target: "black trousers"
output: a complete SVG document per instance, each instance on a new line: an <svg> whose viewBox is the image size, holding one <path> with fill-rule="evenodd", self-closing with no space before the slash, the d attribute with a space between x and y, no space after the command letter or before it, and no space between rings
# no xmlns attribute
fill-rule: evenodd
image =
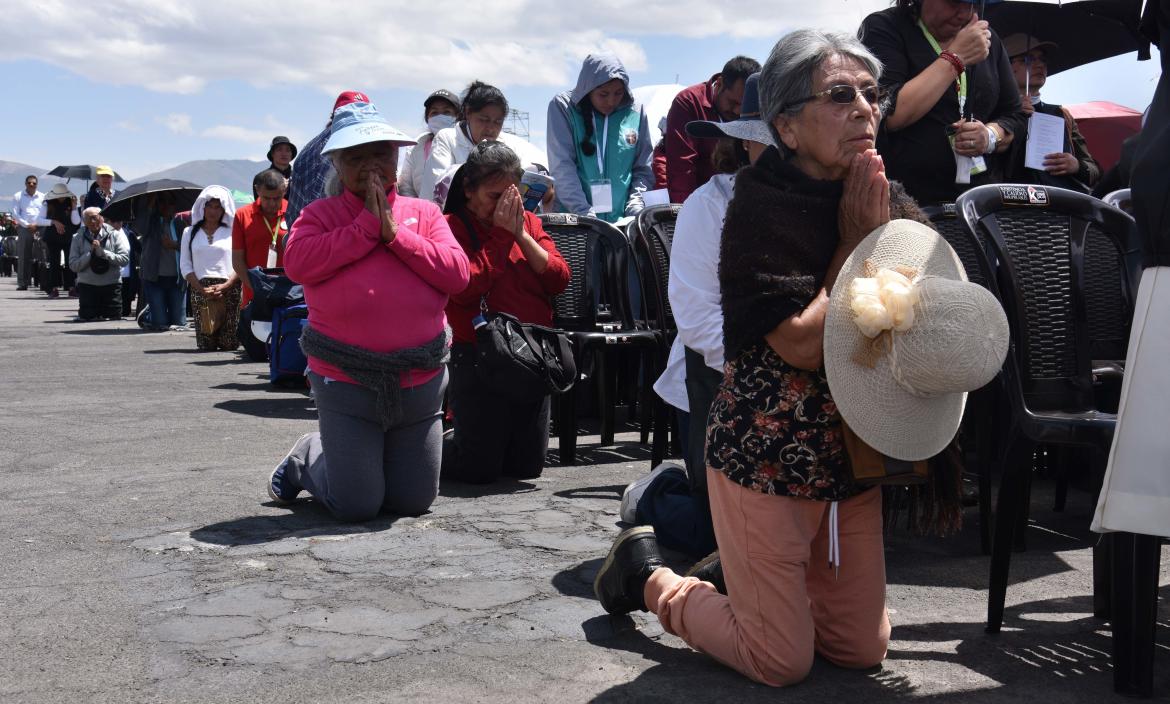
<svg viewBox="0 0 1170 704"><path fill-rule="evenodd" d="M81 283L77 283L79 300L79 317L85 320L95 320L101 318L120 318L122 310L121 299L121 282L101 286Z"/></svg>
<svg viewBox="0 0 1170 704"><path fill-rule="evenodd" d="M138 294L140 287L140 282L137 276L122 279L120 284L121 290L121 313L122 317L129 317L132 313L132 306Z"/></svg>
<svg viewBox="0 0 1170 704"><path fill-rule="evenodd" d="M41 288L47 291L60 287L69 288L74 285L75 274L67 265L63 267L62 262L63 257L67 260L72 237L68 234L57 234L53 227L47 227L42 230L42 238L45 245L48 269L47 281L41 282Z"/></svg>
<svg viewBox="0 0 1170 704"><path fill-rule="evenodd" d="M527 403L515 401L485 386L476 373L473 344L457 344L452 347L452 355L449 367L449 402L454 418L454 434L444 442L442 478L469 483L481 484L493 482L503 476L519 479L540 477L548 447L550 416L550 397Z"/></svg>
<svg viewBox="0 0 1170 704"><path fill-rule="evenodd" d="M702 355L689 348L685 348L686 387L690 412L690 420L687 441L688 445L687 468L693 492L706 494L706 457L705 446L707 422L710 408L722 380L721 374L707 366Z"/></svg>

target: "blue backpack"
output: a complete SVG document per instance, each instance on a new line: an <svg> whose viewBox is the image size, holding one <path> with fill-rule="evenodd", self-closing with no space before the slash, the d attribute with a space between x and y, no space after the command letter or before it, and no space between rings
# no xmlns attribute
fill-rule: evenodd
<svg viewBox="0 0 1170 704"><path fill-rule="evenodd" d="M268 342L270 371L270 382L274 383L298 381L302 383L308 363L307 359L300 347L299 342L302 330L307 323L308 307L302 304L274 309L272 313L272 332Z"/></svg>

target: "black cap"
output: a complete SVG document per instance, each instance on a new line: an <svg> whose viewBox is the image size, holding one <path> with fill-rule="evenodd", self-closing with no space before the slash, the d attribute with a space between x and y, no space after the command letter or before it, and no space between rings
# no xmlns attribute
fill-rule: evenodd
<svg viewBox="0 0 1170 704"><path fill-rule="evenodd" d="M458 110L462 102L456 93L445 89L438 89L431 93L424 101L424 110L428 110L433 100L442 99L448 101Z"/></svg>
<svg viewBox="0 0 1170 704"><path fill-rule="evenodd" d="M267 158L271 163L273 150L279 145L286 144L292 148L292 158L295 159L298 151L296 145L291 142L287 136L277 136L273 138L269 151L267 154Z"/></svg>

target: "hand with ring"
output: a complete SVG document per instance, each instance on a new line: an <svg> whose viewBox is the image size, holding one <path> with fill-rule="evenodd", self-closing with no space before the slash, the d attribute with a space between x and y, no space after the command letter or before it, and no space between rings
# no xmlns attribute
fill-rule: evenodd
<svg viewBox="0 0 1170 704"><path fill-rule="evenodd" d="M988 140L987 127L979 120L962 120L953 124L955 130L954 137L954 151L960 155L972 157L984 154L987 150Z"/></svg>

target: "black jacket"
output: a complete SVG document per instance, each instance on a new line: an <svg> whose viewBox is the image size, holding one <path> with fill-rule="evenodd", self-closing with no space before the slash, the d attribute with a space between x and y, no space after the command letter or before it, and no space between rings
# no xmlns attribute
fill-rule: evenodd
<svg viewBox="0 0 1170 704"><path fill-rule="evenodd" d="M775 147L769 147L753 166L744 167L736 176L734 192L725 217L718 265L726 360L732 360L789 317L806 307L820 290L839 241L838 212L844 182L813 180L782 159ZM891 183L891 217L912 219L930 224L899 183Z"/></svg>
<svg viewBox="0 0 1170 704"><path fill-rule="evenodd" d="M1017 134L1007 153L1010 167L1005 180L1014 183L1031 183L1059 187L1086 193L1101 177L1101 168L1089 152L1085 141L1071 116L1066 114L1061 106L1044 103L1039 103L1034 107L1037 112L1062 118L1066 123L1063 151L1074 155L1078 161L1079 167L1077 174L1065 176L1055 176L1043 171L1039 171L1025 167L1027 136L1027 126L1022 132Z"/></svg>
<svg viewBox="0 0 1170 704"><path fill-rule="evenodd" d="M916 122L897 131L886 130L884 121L878 136L877 147L885 162L890 178L901 181L911 196L924 205L951 202L963 191L972 186L1002 181L1007 167L1005 155L999 154L986 156L988 171L972 178L970 186L955 184L955 157L944 129L960 119L957 90L948 90L930 110ZM939 57L923 34L910 10L894 7L871 14L863 22L859 31L860 40L884 63L880 85L888 94L883 113L885 120L896 113L899 90ZM1009 60L998 37L993 30L988 60L968 68L968 110L974 118L986 123L995 122L1013 135L1023 133L1026 123Z"/></svg>
<svg viewBox="0 0 1170 704"><path fill-rule="evenodd" d="M1143 29L1152 42L1160 46L1162 72L1134 160L1131 185L1134 215L1144 242L1144 266L1170 266L1170 199L1166 198L1170 190L1170 0L1149 0L1143 20Z"/></svg>

